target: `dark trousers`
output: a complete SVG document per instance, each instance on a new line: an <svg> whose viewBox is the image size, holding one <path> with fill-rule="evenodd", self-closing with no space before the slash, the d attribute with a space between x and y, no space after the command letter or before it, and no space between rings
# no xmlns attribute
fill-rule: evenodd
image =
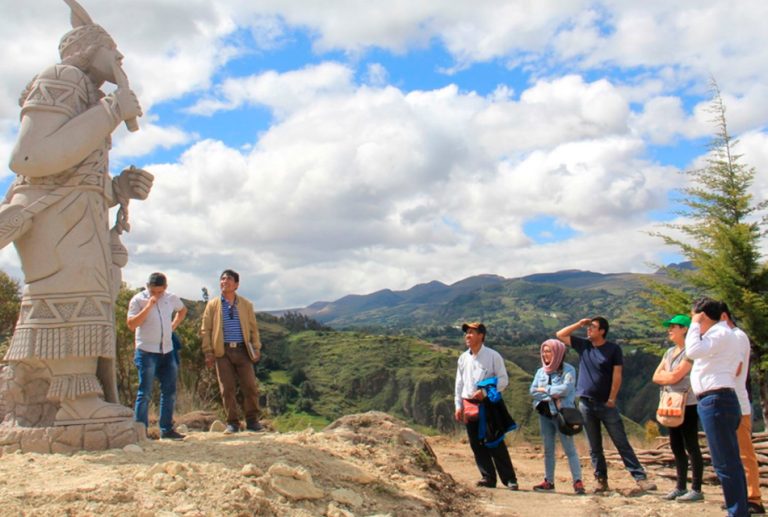
<svg viewBox="0 0 768 517"><path fill-rule="evenodd" d="M466 426L469 442L474 455L477 466L483 479L487 480L490 484L495 485L497 481L497 477L496 473L498 470L498 477L504 485L510 482L517 482L516 474L506 445L503 441L495 448L489 448L480 443L478 439L478 421L466 423Z"/></svg>
<svg viewBox="0 0 768 517"><path fill-rule="evenodd" d="M687 484L688 464L690 459L692 475L691 489L697 491L701 491L703 472L703 460L698 438L698 415L696 404L685 406L685 416L682 426L669 428L670 446L674 455L677 477L676 489L685 490Z"/></svg>
<svg viewBox="0 0 768 517"><path fill-rule="evenodd" d="M647 475L628 440L619 410L615 407L609 407L603 402L581 397L579 407L585 422L584 426L590 446L590 455L595 477L599 479L607 479L607 466L602 443L601 424L604 425L611 439L620 455L625 466L635 480L646 479Z"/></svg>
<svg viewBox="0 0 768 517"><path fill-rule="evenodd" d="M216 358L216 370L221 394L228 424L239 425L239 410L236 397L238 380L243 393L245 418L247 423L253 423L258 421L260 412L258 398L258 386L254 371L254 366L244 346L240 345L235 348L226 347L224 356Z"/></svg>

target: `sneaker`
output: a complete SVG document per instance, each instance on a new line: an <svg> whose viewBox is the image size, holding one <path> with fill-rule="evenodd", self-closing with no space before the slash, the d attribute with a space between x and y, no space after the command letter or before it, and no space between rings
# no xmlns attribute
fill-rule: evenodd
<svg viewBox="0 0 768 517"><path fill-rule="evenodd" d="M582 481L578 480L573 483L574 492L578 495L585 495L586 493L584 485Z"/></svg>
<svg viewBox="0 0 768 517"><path fill-rule="evenodd" d="M764 506L760 503L748 502L748 506L747 510L749 515L761 515L766 513Z"/></svg>
<svg viewBox="0 0 768 517"><path fill-rule="evenodd" d="M649 491L653 491L657 490L657 485L651 482L646 479L637 479L636 482L639 489L646 492Z"/></svg>
<svg viewBox="0 0 768 517"><path fill-rule="evenodd" d="M506 487L510 490L513 491L517 491L519 490L519 486L517 482L515 481L509 481L506 483Z"/></svg>
<svg viewBox="0 0 768 517"><path fill-rule="evenodd" d="M533 490L537 492L550 492L555 490L555 485L547 480L548 479L544 479L544 481L537 485L533 487Z"/></svg>
<svg viewBox="0 0 768 517"><path fill-rule="evenodd" d="M682 489L675 488L669 492L665 495L660 498L663 500L667 500L669 501L674 500L686 494L687 492L686 490Z"/></svg>
<svg viewBox="0 0 768 517"><path fill-rule="evenodd" d="M478 487L490 488L494 488L496 487L496 483L484 478L478 481L474 484Z"/></svg>
<svg viewBox="0 0 768 517"><path fill-rule="evenodd" d="M185 439L186 436L178 432L174 429L171 430L166 432L161 432L160 437L162 439L177 440L181 440Z"/></svg>
<svg viewBox="0 0 768 517"><path fill-rule="evenodd" d="M597 486L594 488L593 493L598 494L607 492L610 490L609 487L607 478L596 478L596 480Z"/></svg>
<svg viewBox="0 0 768 517"><path fill-rule="evenodd" d="M238 433L240 429L238 425L232 424L227 424L225 431L224 429L224 434L231 434Z"/></svg>
<svg viewBox="0 0 768 517"><path fill-rule="evenodd" d="M265 430L263 426L257 421L255 422L247 423L246 425L246 429L247 431L256 432L261 432Z"/></svg>
<svg viewBox="0 0 768 517"><path fill-rule="evenodd" d="M684 494L677 497L677 501L682 503L691 502L702 501L704 498L702 491L690 490Z"/></svg>

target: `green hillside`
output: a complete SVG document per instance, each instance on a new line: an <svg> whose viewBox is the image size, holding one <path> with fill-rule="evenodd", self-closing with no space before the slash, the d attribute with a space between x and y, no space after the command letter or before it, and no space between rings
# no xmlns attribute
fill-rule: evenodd
<svg viewBox="0 0 768 517"><path fill-rule="evenodd" d="M511 279L493 275L479 275L448 285L438 282L421 284L404 291L383 290L369 295L350 295L333 302L319 302L299 311L334 328L369 334L375 342L387 342L383 336L402 336L409 344L414 338L456 350L461 350L462 336L460 326L463 321L482 320L489 327L488 343L510 361L522 367L514 369L529 377L539 366L538 345L564 326L584 317L602 315L609 319L611 326L609 338L623 346L625 357L624 379L618 402L626 416L642 425L653 415L658 401L658 388L650 381L659 359L652 349L665 346L665 333L660 324L662 315L655 314L647 298L647 280L670 281L665 274L604 274L587 271L570 270ZM397 379L383 364L400 364L397 357L392 362L376 363L386 370L377 374L390 379ZM527 385L520 395L513 395L510 404L527 400ZM393 406L402 416L409 417L409 405ZM570 351L567 360L578 367L578 356ZM384 397L376 400L388 404L392 401ZM443 425L435 415L433 425ZM399 386L394 380L385 386Z"/></svg>
<svg viewBox="0 0 768 517"><path fill-rule="evenodd" d="M371 335L357 332L312 331L281 336L273 335L264 340L265 363L270 368L279 365L280 369L270 369L263 385L271 411L287 415L294 421L299 413L320 418L314 423L329 422L346 414L372 410L385 411L418 425L449 433L460 428L453 420L453 394L457 357L463 349L458 345L452 349L436 346L410 337ZM504 395L510 412L527 433L538 433L529 425L532 411L528 391L532 376L513 363L507 362L510 384Z"/></svg>

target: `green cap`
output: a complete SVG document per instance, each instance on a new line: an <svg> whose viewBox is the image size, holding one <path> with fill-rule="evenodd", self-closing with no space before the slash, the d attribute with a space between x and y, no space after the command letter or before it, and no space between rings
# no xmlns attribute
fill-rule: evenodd
<svg viewBox="0 0 768 517"><path fill-rule="evenodd" d="M691 319L689 316L682 314L678 314L666 321L662 323L664 327L668 327L673 324L679 325L685 327L689 327L691 323Z"/></svg>

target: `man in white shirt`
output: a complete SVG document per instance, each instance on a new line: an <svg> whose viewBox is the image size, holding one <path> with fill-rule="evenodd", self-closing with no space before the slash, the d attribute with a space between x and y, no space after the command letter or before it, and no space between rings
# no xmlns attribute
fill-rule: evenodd
<svg viewBox="0 0 768 517"><path fill-rule="evenodd" d="M485 346L486 327L482 322L463 323L462 329L465 334L465 343L468 349L459 357L455 384L455 419L466 424L468 437L477 465L482 477L475 485L490 488L495 487L497 482L497 472L502 484L512 490L518 490L517 478L506 445L502 439L498 446L490 448L479 442L478 434L478 421L464 417L464 400L481 401L486 396L483 390L477 387L478 382L493 377L497 378L496 388L500 392L508 386L508 375L502 358L499 353Z"/></svg>
<svg viewBox="0 0 768 517"><path fill-rule="evenodd" d="M736 372L736 391L741 410L741 420L737 433L740 455L746 476L748 507L750 514L764 514L765 510L761 498L759 466L752 440L752 412L751 403L748 391L748 379L751 350L749 338L745 332L736 326L728 306L724 303L723 319L731 329L739 342L740 347L741 361Z"/></svg>
<svg viewBox="0 0 768 517"><path fill-rule="evenodd" d="M167 291L167 279L163 273L151 273L146 289L136 294L130 301L127 316L127 327L135 332L135 351L134 362L138 370L139 382L134 412L136 421L143 423L148 428L148 412L155 376L161 387L159 423L161 439L181 439L185 437L173 428L173 412L175 403L178 366L173 353L172 333L186 316L187 310L182 301L175 295Z"/></svg>
<svg viewBox="0 0 768 517"><path fill-rule="evenodd" d="M736 392L736 372L742 356L738 340L726 323L720 320L724 311L724 303L707 298L702 298L693 304L692 321L686 336L685 349L686 356L694 361L690 375L692 388L698 399L698 413L709 444L713 468L721 484L728 513L730 517L747 517L748 513L746 479L739 451L737 432L741 419L741 410Z"/></svg>

